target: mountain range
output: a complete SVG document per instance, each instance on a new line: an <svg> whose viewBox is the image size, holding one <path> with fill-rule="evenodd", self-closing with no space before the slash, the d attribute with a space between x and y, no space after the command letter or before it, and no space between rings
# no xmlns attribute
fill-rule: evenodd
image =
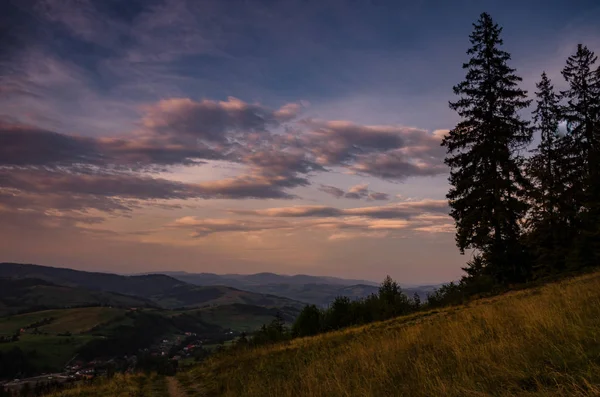
<svg viewBox="0 0 600 397"><path fill-rule="evenodd" d="M200 286L221 285L257 293L266 293L320 306L326 306L339 296L344 296L354 299L363 298L378 292L379 284L371 281L322 276L298 275L282 275L271 273L261 273L245 275L241 274L230 274L220 275L212 273L164 272L163 273L184 282ZM415 286L411 285L402 285L404 293L411 296L416 293L423 300L427 299L427 294L433 291L438 285Z"/></svg>
<svg viewBox="0 0 600 397"><path fill-rule="evenodd" d="M304 303L290 299L269 294L242 290L222 285L202 286L190 284L172 277L160 274L132 276L125 276L107 273L91 272L27 264L7 263L0 263L0 276L5 284L13 283L17 280L30 280L28 289L19 289L21 295L33 288L38 294L43 293L36 301L45 301L47 306L62 307L56 300L68 302L71 298L74 303L80 300L77 296L81 295L84 290L91 296L100 292L110 293L97 301L107 300L109 298L116 299L116 295L141 298L136 301L145 305L149 303L167 309L200 307L224 305L237 303L272 308L292 307L296 309L304 307ZM57 288L62 288L62 297L54 293ZM41 285L36 285L31 279L42 281ZM18 286L13 286L11 290L15 291Z"/></svg>
<svg viewBox="0 0 600 397"><path fill-rule="evenodd" d="M378 291L378 284L371 281L321 276L299 275L281 275L272 273L242 274L227 274L171 272L124 275L85 271L29 264L7 263L0 263L0 278L9 279L34 279L44 281L45 285L30 286L21 289L22 305L12 306L24 311L29 307L44 306L39 302L54 302L54 307L62 307L64 303L72 302L72 306L94 302L108 304L145 306L152 305L168 309L245 304L269 308L292 308L298 310L308 303L326 307L338 296L346 296L352 299L363 298ZM418 294L423 301L436 286L404 286L403 291L408 295Z"/></svg>

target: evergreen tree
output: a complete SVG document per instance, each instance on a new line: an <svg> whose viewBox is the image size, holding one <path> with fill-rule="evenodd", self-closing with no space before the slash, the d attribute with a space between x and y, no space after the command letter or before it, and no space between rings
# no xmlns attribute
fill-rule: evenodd
<svg viewBox="0 0 600 397"><path fill-rule="evenodd" d="M579 44L575 54L569 57L562 74L569 85L568 90L562 92L563 97L568 101L563 110L567 125L570 147L569 153L574 162L573 169L574 198L579 211L580 228L581 232L578 241L575 259L576 265L596 265L600 255L600 153L600 68L594 66L597 60L597 56L585 46Z"/></svg>
<svg viewBox="0 0 600 397"><path fill-rule="evenodd" d="M398 296L400 296L402 293L401 289L398 283L392 279L388 274L384 280L381 284L378 291L380 300L385 304L394 305Z"/></svg>
<svg viewBox="0 0 600 397"><path fill-rule="evenodd" d="M537 83L536 101L537 105L533 113L534 117L534 128L540 135L540 142L532 157L528 160L527 171L532 184L529 194L531 206L527 222L529 233L528 242L536 256L536 274L541 275L550 272L559 272L563 270L565 265L565 250L572 239L572 229L576 213L576 209L572 200L572 184L570 184L572 164L572 157L568 155L568 139L559 135L559 125L561 121L560 97L554 90L552 83L544 72L539 83Z"/></svg>
<svg viewBox="0 0 600 397"><path fill-rule="evenodd" d="M485 259L484 271L501 283L520 281L527 277L528 271L521 242L521 221L528 207L523 196L528 185L522 171L523 158L517 152L531 141L532 133L527 121L520 119L518 112L529 105L525 92L517 87L521 79L507 63L510 59L509 53L502 50L501 27L494 23L489 14L483 13L475 24L470 39L472 46L467 52L472 58L462 67L467 70L465 80L454 87L454 93L460 97L456 102L451 102L449 106L463 118L442 142L449 152L445 162L451 169L449 181L452 186L447 196L457 228L456 241L461 253L468 249L474 249L482 253Z"/></svg>
<svg viewBox="0 0 600 397"><path fill-rule="evenodd" d="M297 337L301 337L315 335L321 332L322 326L322 314L320 310L314 305L307 305L300 313L294 323L292 328L292 332L293 336Z"/></svg>

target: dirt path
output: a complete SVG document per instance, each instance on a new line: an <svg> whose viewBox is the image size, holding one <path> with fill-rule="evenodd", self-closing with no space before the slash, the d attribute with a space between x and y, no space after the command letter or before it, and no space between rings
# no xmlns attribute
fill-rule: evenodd
<svg viewBox="0 0 600 397"><path fill-rule="evenodd" d="M184 391L175 377L167 377L167 382L169 394L169 397L188 397L187 393Z"/></svg>

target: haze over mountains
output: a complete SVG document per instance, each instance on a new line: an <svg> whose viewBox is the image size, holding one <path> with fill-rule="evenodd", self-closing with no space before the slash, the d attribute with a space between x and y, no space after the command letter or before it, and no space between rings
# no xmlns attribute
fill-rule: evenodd
<svg viewBox="0 0 600 397"><path fill-rule="evenodd" d="M179 271L171 272L167 271L163 272L141 273L144 274L165 274L184 281L198 285L226 285L234 287L242 287L252 285L279 284L320 284L343 285L349 285L362 284L376 286L380 283L372 281L355 279L346 279L337 277L323 276L315 276L302 274L294 275L285 275L266 272L251 274L223 274L223 275L212 273L194 273Z"/></svg>
<svg viewBox="0 0 600 397"><path fill-rule="evenodd" d="M189 284L166 275L156 274L152 275L126 276L104 273L87 272L70 269L49 267L36 265L9 263L0 263L0 278L16 280L21 279L33 279L42 280L45 284L50 283L69 288L63 291L72 291L84 289L90 291L101 291L143 298L162 308L171 309L233 304L237 303L268 307L288 307L299 308L303 307L304 303L272 295L245 291L225 286L200 286Z"/></svg>
<svg viewBox="0 0 600 397"><path fill-rule="evenodd" d="M94 303L137 305L155 305L166 309L243 304L271 308L289 308L299 309L307 303L325 306L332 302L337 296L346 296L352 299L362 298L378 291L378 283L370 281L306 275L280 275L272 273L262 273L246 275L236 274L221 275L209 273L170 272L132 275L127 276L107 273L81 271L72 269L13 263L0 263L0 278L11 279L34 279L39 281L39 285L30 280L24 288L22 281L18 286L20 293L28 298L20 302L30 302L18 308L39 307L51 303L52 308L66 306L60 302L72 299L72 306ZM435 286L404 287L404 291L408 296L417 293L423 300ZM57 300L60 294L63 298Z"/></svg>
<svg viewBox="0 0 600 397"><path fill-rule="evenodd" d="M322 276L300 275L283 275L271 273L243 274L229 274L221 275L210 273L165 272L162 273L187 283L200 286L221 285L258 293L266 293L321 306L326 306L339 296L346 296L352 299L363 298L378 291L379 283L371 281ZM416 292L422 300L426 299L428 293L433 291L435 285L416 286L412 285L402 285L405 293L411 296Z"/></svg>

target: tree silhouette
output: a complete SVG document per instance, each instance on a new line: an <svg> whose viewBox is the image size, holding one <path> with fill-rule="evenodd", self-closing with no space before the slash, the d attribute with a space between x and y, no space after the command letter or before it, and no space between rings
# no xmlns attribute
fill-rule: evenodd
<svg viewBox="0 0 600 397"><path fill-rule="evenodd" d="M467 52L472 58L462 66L467 71L465 80L454 87L454 93L460 97L449 105L463 118L443 140L442 145L447 148L448 155L445 162L451 169L449 181L452 186L447 196L457 228L456 241L462 254L468 249L474 249L481 253L485 261L484 270L500 283L506 283L523 280L529 274L520 241L521 233L520 223L528 207L523 197L528 184L521 169L523 159L517 152L531 141L532 133L527 121L521 119L517 112L529 105L530 101L526 99L526 92L518 88L518 83L522 80L507 63L510 59L509 53L500 49L503 42L500 36L502 30L487 13L483 13L475 24L470 39L472 46Z"/></svg>
<svg viewBox="0 0 600 397"><path fill-rule="evenodd" d="M563 109L569 135L570 148L569 153L573 161L573 172L572 181L574 185L574 197L579 213L579 234L574 259L576 266L592 266L597 264L600 257L600 108L600 68L594 66L597 60L597 56L585 46L579 44L575 54L569 57L561 74L569 84L569 88L561 93L567 102Z"/></svg>
<svg viewBox="0 0 600 397"><path fill-rule="evenodd" d="M569 154L569 147L568 138L559 135L559 126L561 119L560 97L554 90L552 83L544 71L536 87L537 104L533 113L534 117L534 129L540 133L540 142L532 157L528 160L527 171L532 184L528 194L531 206L529 211L527 223L529 231L528 242L536 258L536 274L543 275L549 272L561 272L565 266L566 248L572 240L572 229L577 211L573 201L572 189L573 185L569 183L572 166L572 158Z"/></svg>

